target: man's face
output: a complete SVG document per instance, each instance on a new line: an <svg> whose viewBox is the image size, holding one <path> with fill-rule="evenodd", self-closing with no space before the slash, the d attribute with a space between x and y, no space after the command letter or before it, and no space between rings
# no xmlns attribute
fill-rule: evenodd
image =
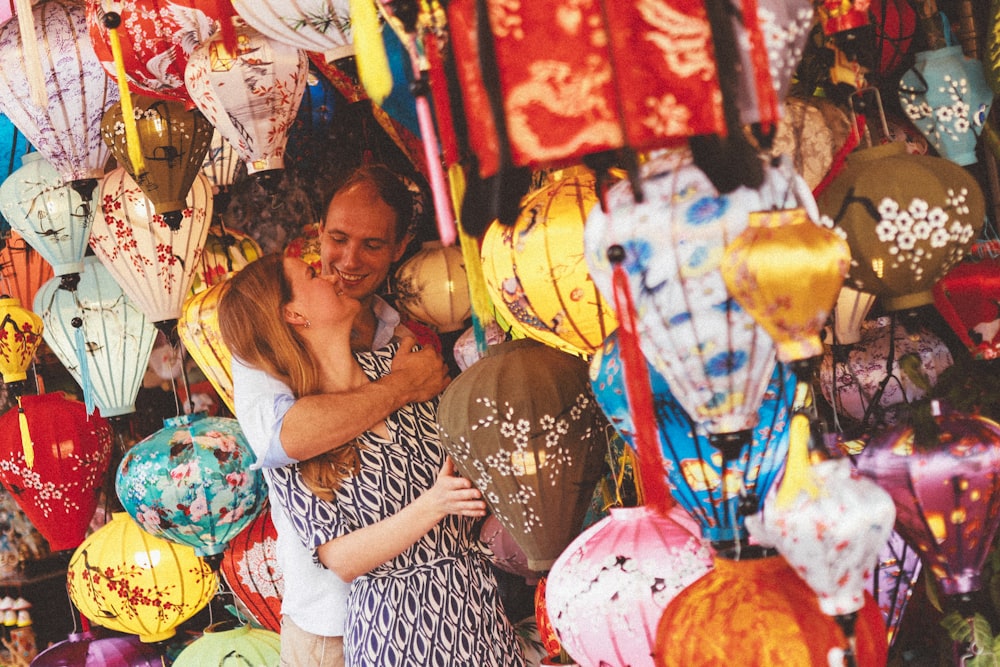
<svg viewBox="0 0 1000 667"><path fill-rule="evenodd" d="M361 182L337 193L330 204L321 237L321 250L322 272L339 276L345 294L365 302L384 284L391 265L401 257L409 240L408 236L398 241L395 238L396 215L394 210L380 198L375 187L366 182Z"/></svg>

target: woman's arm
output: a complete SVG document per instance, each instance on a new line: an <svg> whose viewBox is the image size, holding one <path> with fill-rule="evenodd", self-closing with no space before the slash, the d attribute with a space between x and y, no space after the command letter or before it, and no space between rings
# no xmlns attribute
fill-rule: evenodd
<svg viewBox="0 0 1000 667"><path fill-rule="evenodd" d="M433 486L396 514L371 525L334 539L318 547L317 554L320 562L346 582L370 571L397 556L411 546L447 515L452 514L474 517L486 516L486 505L479 490L466 478L454 476L454 463L447 458Z"/></svg>

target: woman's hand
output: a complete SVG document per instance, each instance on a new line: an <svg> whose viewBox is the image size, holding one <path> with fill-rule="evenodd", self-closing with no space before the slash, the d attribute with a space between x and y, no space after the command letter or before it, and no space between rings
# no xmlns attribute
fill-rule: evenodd
<svg viewBox="0 0 1000 667"><path fill-rule="evenodd" d="M449 514L454 514L471 517L482 517L486 515L487 507L480 491L467 479L455 474L455 467L451 458L447 457L432 488L425 492L422 497L430 510L443 517Z"/></svg>

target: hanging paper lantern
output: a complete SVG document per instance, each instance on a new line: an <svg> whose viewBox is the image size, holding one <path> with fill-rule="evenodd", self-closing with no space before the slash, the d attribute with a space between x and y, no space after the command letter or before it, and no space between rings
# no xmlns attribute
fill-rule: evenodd
<svg viewBox="0 0 1000 667"><path fill-rule="evenodd" d="M834 307L832 319L832 339L827 338L827 342L835 346L855 344L861 340L862 327L876 300L875 295L853 289L847 285L843 285L839 293Z"/></svg>
<svg viewBox="0 0 1000 667"><path fill-rule="evenodd" d="M756 506L779 477L783 468L788 446L788 423L794 396L795 376L777 367L765 392L750 444L732 461L725 461L683 409L662 375L650 364L648 368L662 455L667 464L667 478L673 498L697 521L703 537L714 542L727 542L745 539L744 515L740 507ZM590 362L590 381L596 400L609 421L628 444L635 450L636 431L627 398L620 345L615 331Z"/></svg>
<svg viewBox="0 0 1000 667"><path fill-rule="evenodd" d="M7 116L0 112L0 183L18 168L20 161L32 148L25 137L15 126ZM8 222L4 217L0 206L0 237L4 236L11 229Z"/></svg>
<svg viewBox="0 0 1000 667"><path fill-rule="evenodd" d="M7 384L27 380L27 369L33 361L35 350L42 341L43 323L40 317L23 306L17 297L0 296L0 366L3 382Z"/></svg>
<svg viewBox="0 0 1000 667"><path fill-rule="evenodd" d="M218 322L218 304L228 287L227 282L223 281L187 299L184 304L181 318L177 324L177 333L191 357L219 395L229 408L234 414L233 383L231 370L232 354L222 339Z"/></svg>
<svg viewBox="0 0 1000 667"><path fill-rule="evenodd" d="M90 242L91 247L122 288L153 323L175 323L180 316L182 307L200 263L201 254L212 218L212 201L209 183L204 176L198 175L187 197L187 205L176 228L172 228L162 215L154 212L152 203L121 166L108 173L101 182L98 195L102 213L95 216Z"/></svg>
<svg viewBox="0 0 1000 667"><path fill-rule="evenodd" d="M104 114L101 125L102 136L119 164L137 184L152 204L153 211L163 217L169 227L176 231L180 224L188 195L201 169L210 146L214 129L198 109L186 109L183 103L133 95L132 104L139 142L144 159L144 168L139 174L129 155L122 106L119 102L111 106Z"/></svg>
<svg viewBox="0 0 1000 667"><path fill-rule="evenodd" d="M74 552L68 566L67 579L70 598L78 610L93 623L118 631L138 635L142 642L158 642L174 637L176 627L202 609L216 592L218 581L216 574L196 555L191 547L170 542L148 534L124 512L115 512L108 523L92 533Z"/></svg>
<svg viewBox="0 0 1000 667"><path fill-rule="evenodd" d="M45 324L43 339L82 388L89 413L94 403L106 418L121 416L135 411L135 400L151 355L157 332L152 323L130 299L96 256L86 256L84 260L79 283L75 290L60 289L59 280L51 279L38 290L33 307Z"/></svg>
<svg viewBox="0 0 1000 667"><path fill-rule="evenodd" d="M918 552L912 547L894 530L880 553L867 586L870 593L877 600L886 626L888 641L890 648L896 639L903 615L922 568Z"/></svg>
<svg viewBox="0 0 1000 667"><path fill-rule="evenodd" d="M694 535L669 515L663 517L647 506L629 508L612 508L609 515L580 534L556 560L547 578L546 596L549 616L565 651L583 665L628 665L632 667L652 667L656 625L666 606L677 594L711 569L712 559L709 549Z"/></svg>
<svg viewBox="0 0 1000 667"><path fill-rule="evenodd" d="M105 419L98 415L88 415L83 403L68 398L62 393L26 395L19 398L21 409L13 408L0 417L0 480L55 551L75 548L83 541L98 503L98 499L111 456L112 437L111 428ZM27 427L27 441L23 431Z"/></svg>
<svg viewBox="0 0 1000 667"><path fill-rule="evenodd" d="M211 142L202 165L202 172L209 180L212 186L213 193L218 196L220 192L226 190L235 182L237 174L242 163L238 155L233 149L230 143L218 131L214 129Z"/></svg>
<svg viewBox="0 0 1000 667"><path fill-rule="evenodd" d="M934 287L935 306L944 319L970 352L977 359L995 359L1000 353L1000 259L987 254L983 254L975 259L968 258L955 266Z"/></svg>
<svg viewBox="0 0 1000 667"><path fill-rule="evenodd" d="M0 292L18 298L23 305L32 304L39 287L53 277L53 270L51 265L15 231L10 231L6 238L0 239Z"/></svg>
<svg viewBox="0 0 1000 667"><path fill-rule="evenodd" d="M918 17L913 5L906 0L876 0L869 5L872 14L876 48L879 52L875 70L880 75L887 75L896 72L903 64L910 53L917 30Z"/></svg>
<svg viewBox="0 0 1000 667"><path fill-rule="evenodd" d="M495 222L487 231L482 241L481 253L486 284L494 305L505 320L516 323L527 336L567 352L590 355L618 325L614 311L604 300L591 279L583 255L584 221L598 200L593 174L577 171L555 181L531 194L522 201L521 214L512 228Z"/></svg>
<svg viewBox="0 0 1000 667"><path fill-rule="evenodd" d="M304 52L267 37L236 18L234 22L238 45L236 53L228 52L219 34L198 45L190 55L184 75L187 88L195 103L221 135L227 139L246 164L248 173L283 169L288 130L294 120L306 87L308 59Z"/></svg>
<svg viewBox="0 0 1000 667"><path fill-rule="evenodd" d="M899 310L933 304L932 288L936 282L960 261L982 228L985 220L985 200L979 185L971 174L951 161L941 158L909 154L899 141L856 151L848 156L846 166L817 200L826 225L835 226L844 232L851 248L852 260L847 285L883 298L886 310Z"/></svg>
<svg viewBox="0 0 1000 667"><path fill-rule="evenodd" d="M226 228L218 217L215 224L210 225L200 259L201 267L194 277L190 294L196 294L227 279L228 275L243 268L247 264L264 254L257 242L248 234Z"/></svg>
<svg viewBox="0 0 1000 667"><path fill-rule="evenodd" d="M257 623L274 632L280 632L281 620L281 604L284 593L284 576L277 560L277 533L271 517L270 505L266 505L251 523L230 541L224 553L219 569L229 588L243 604Z"/></svg>
<svg viewBox="0 0 1000 667"><path fill-rule="evenodd" d="M471 316L471 302L462 252L458 246L444 246L439 242L425 242L422 249L401 265L394 274L397 308L411 318L429 326L440 334L460 330Z"/></svg>
<svg viewBox="0 0 1000 667"><path fill-rule="evenodd" d="M913 427L905 423L874 436L856 459L857 468L891 494L896 505L897 529L902 537L919 551L924 564L931 571L945 596L959 596L979 590L982 586L981 571L1000 523L1000 425L984 417L945 410L933 417L938 431L936 441L917 441Z"/></svg>
<svg viewBox="0 0 1000 667"><path fill-rule="evenodd" d="M231 663L262 666L279 664L280 642L279 634L273 631L251 627L250 625L235 625L230 622L221 622L209 626L200 637L185 647L172 662L173 667L202 667L206 665L223 665Z"/></svg>
<svg viewBox="0 0 1000 667"><path fill-rule="evenodd" d="M486 356L452 381L439 400L438 423L443 443L461 473L478 487L494 515L509 531L528 556L528 568L539 572L547 570L570 541L579 533L592 493L602 473L604 454L607 448L604 421L587 384L587 366L583 360L526 338L492 347Z"/></svg>
<svg viewBox="0 0 1000 667"><path fill-rule="evenodd" d="M70 634L67 639L52 645L37 655L31 662L31 667L162 667L164 659L154 646L142 643L136 636L114 636L99 638L89 630L84 632Z"/></svg>
<svg viewBox="0 0 1000 667"><path fill-rule="evenodd" d="M354 55L351 30L349 0L307 0L292 4L270 0L234 0L233 6L241 18L260 32L276 40L305 51L322 52L329 61Z"/></svg>
<svg viewBox="0 0 1000 667"><path fill-rule="evenodd" d="M83 4L71 0L45 0L34 5L32 11L38 48L50 56L40 59L48 104L40 105L33 100L25 64L25 54L17 21L9 23L0 30L0 68L5 74L0 79L0 108L63 178L65 182L92 181L102 175L110 153L100 137L100 122L105 109L118 99L118 91L113 80L108 77L96 56L87 36L86 13ZM90 185L78 184L88 198Z"/></svg>
<svg viewBox="0 0 1000 667"><path fill-rule="evenodd" d="M247 526L262 509L266 493L262 472L250 468L256 459L236 420L222 417L207 417L203 412L164 419L164 428L142 440L127 451L119 467L116 479L116 491L124 509L150 534L193 547L197 555L210 558L217 564L227 543Z"/></svg>
<svg viewBox="0 0 1000 667"><path fill-rule="evenodd" d="M717 556L712 570L679 593L667 606L659 622L656 637L655 664L659 667L705 667L723 664L739 664L745 667L770 667L776 665L843 665L846 637L835 620L820 609L816 595L781 556L757 557L745 553L740 561ZM885 631L877 604L867 595L866 602L859 612L855 627L856 643L855 658L857 667L881 667L886 664L888 651Z"/></svg>

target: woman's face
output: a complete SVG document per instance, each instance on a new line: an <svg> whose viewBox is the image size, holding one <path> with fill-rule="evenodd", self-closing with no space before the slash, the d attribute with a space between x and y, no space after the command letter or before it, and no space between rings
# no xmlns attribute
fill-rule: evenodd
<svg viewBox="0 0 1000 667"><path fill-rule="evenodd" d="M292 291L292 301L287 305L286 310L301 316L312 326L345 324L349 327L360 309L359 301L347 295L338 275L321 275L309 264L299 258L287 257L283 261L283 269Z"/></svg>

